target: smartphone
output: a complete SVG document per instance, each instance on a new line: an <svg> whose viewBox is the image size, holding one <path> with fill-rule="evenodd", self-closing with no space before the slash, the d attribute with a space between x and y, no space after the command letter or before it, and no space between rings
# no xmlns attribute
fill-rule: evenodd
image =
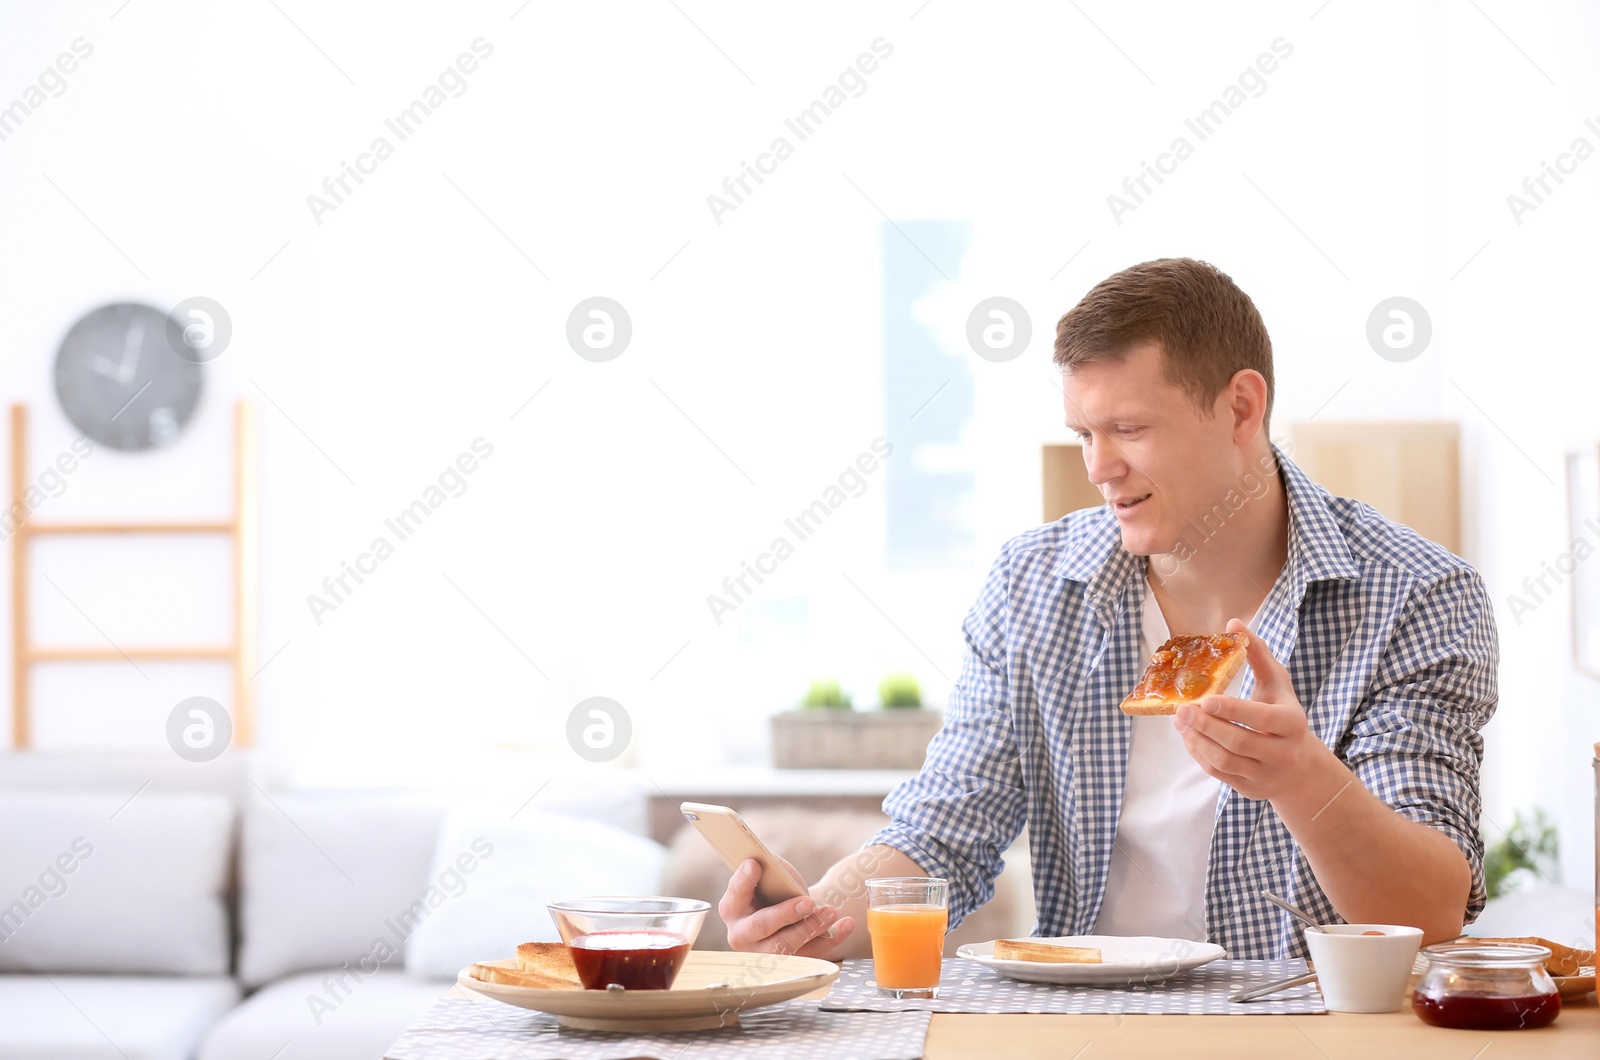
<svg viewBox="0 0 1600 1060"><path fill-rule="evenodd" d="M746 859L755 859L761 867L762 875L756 887L756 900L763 906L770 906L808 893L806 885L791 874L734 810L726 806L683 801L679 808L683 815L713 847L731 871L736 871Z"/></svg>

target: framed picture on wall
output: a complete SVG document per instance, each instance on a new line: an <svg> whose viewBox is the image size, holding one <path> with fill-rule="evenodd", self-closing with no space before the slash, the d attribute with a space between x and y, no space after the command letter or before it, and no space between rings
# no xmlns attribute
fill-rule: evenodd
<svg viewBox="0 0 1600 1060"><path fill-rule="evenodd" d="M1557 567L1571 564L1572 617L1572 645L1575 665L1588 676L1600 680L1600 444L1591 449L1567 455L1567 470L1571 551Z"/></svg>

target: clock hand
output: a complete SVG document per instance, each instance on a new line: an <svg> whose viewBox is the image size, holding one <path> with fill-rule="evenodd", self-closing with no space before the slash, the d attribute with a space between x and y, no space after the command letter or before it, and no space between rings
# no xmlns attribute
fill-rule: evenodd
<svg viewBox="0 0 1600 1060"><path fill-rule="evenodd" d="M125 343L122 360L118 373L118 381L125 385L130 383L136 371L144 332L144 319L137 319L129 330Z"/></svg>

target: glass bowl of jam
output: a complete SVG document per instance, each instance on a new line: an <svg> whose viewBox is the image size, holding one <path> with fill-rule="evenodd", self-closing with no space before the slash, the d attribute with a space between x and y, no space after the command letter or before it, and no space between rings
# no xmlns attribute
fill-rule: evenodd
<svg viewBox="0 0 1600 1060"><path fill-rule="evenodd" d="M704 901L672 897L605 896L551 902L548 907L557 928L572 957L579 979L587 990L604 990L615 986L630 990L665 990L671 987L686 959L710 906Z"/></svg>
<svg viewBox="0 0 1600 1060"><path fill-rule="evenodd" d="M1427 963L1414 989L1413 1009L1424 1022L1441 1027L1476 1030L1534 1028L1549 1025L1560 1012L1561 1002L1557 987L1543 965L1552 952L1544 946L1515 943L1477 943L1470 941L1436 944L1420 950Z"/></svg>

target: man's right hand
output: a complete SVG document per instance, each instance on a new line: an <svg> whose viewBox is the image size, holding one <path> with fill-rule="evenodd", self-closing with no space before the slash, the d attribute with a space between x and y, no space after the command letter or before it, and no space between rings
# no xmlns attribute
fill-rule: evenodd
<svg viewBox="0 0 1600 1060"><path fill-rule="evenodd" d="M733 874L718 907L726 926L729 944L733 950L797 955L838 960L846 948L846 943L856 928L857 920L852 916L841 916L837 907L820 905L807 894L763 909L756 904L755 889L761 875L760 864L748 858ZM784 860L784 865L797 880L803 878ZM834 930L834 938L823 936L831 926Z"/></svg>

